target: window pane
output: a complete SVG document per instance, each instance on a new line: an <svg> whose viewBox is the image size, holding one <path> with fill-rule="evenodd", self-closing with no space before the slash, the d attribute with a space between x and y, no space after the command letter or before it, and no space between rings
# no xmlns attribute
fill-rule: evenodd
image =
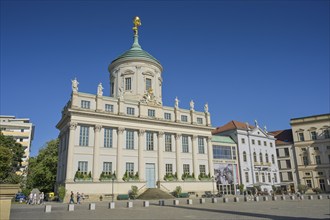
<svg viewBox="0 0 330 220"><path fill-rule="evenodd" d="M82 146L88 146L89 140L89 127L85 126L81 126L80 128L80 132L79 145Z"/></svg>
<svg viewBox="0 0 330 220"><path fill-rule="evenodd" d="M153 133L151 132L146 132L146 150L151 151L155 150L154 149L154 142Z"/></svg>
<svg viewBox="0 0 330 220"><path fill-rule="evenodd" d="M126 130L126 149L134 149L134 131L128 130Z"/></svg>
<svg viewBox="0 0 330 220"><path fill-rule="evenodd" d="M204 146L204 138L200 138L199 136L198 141L198 146L199 154L204 154L205 153Z"/></svg>
<svg viewBox="0 0 330 220"><path fill-rule="evenodd" d="M113 129L109 128L105 128L104 131L104 147L107 148L112 148L112 143Z"/></svg>
<svg viewBox="0 0 330 220"><path fill-rule="evenodd" d="M182 152L186 153L190 152L189 151L188 136L182 136Z"/></svg>
<svg viewBox="0 0 330 220"><path fill-rule="evenodd" d="M172 151L172 145L171 134L165 134L165 151L170 152Z"/></svg>

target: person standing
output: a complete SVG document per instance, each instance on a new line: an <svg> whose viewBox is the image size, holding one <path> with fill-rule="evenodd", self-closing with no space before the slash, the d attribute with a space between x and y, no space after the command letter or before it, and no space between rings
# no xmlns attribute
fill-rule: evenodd
<svg viewBox="0 0 330 220"><path fill-rule="evenodd" d="M35 192L33 195L33 204L37 204L37 194Z"/></svg>
<svg viewBox="0 0 330 220"><path fill-rule="evenodd" d="M80 201L80 199L81 197L79 192L77 192L77 204L81 204Z"/></svg>
<svg viewBox="0 0 330 220"><path fill-rule="evenodd" d="M71 192L70 199L69 203L72 204L74 204L74 194L72 190Z"/></svg>
<svg viewBox="0 0 330 220"><path fill-rule="evenodd" d="M29 195L29 197L28 204L31 205L33 201L33 196L32 191Z"/></svg>
<svg viewBox="0 0 330 220"><path fill-rule="evenodd" d="M41 192L40 197L39 195L40 200L40 204L44 204L44 192Z"/></svg>

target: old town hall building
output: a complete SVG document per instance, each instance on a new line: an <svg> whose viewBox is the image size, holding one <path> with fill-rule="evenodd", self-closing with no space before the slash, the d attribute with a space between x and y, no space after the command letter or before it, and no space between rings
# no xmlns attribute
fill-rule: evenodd
<svg viewBox="0 0 330 220"><path fill-rule="evenodd" d="M140 47L138 36L138 27L141 21L135 17L134 24L134 41L131 48L115 59L109 64L110 82L110 96L103 95L103 88L101 82L97 88L97 94L89 94L78 91L78 83L76 79L72 80L72 93L71 98L63 109L61 118L57 125L60 132L59 137L60 141L57 180L57 185L64 185L67 191L81 192L91 195L99 195L111 193L113 189L115 194L127 193L133 185L138 187L140 191L150 188L158 188L171 193L179 184L185 192L212 190L213 163L211 127L210 114L206 103L203 112L195 111L193 101L190 102L190 109L181 109L177 97L174 101L173 107L162 105L163 68L160 62Z"/></svg>

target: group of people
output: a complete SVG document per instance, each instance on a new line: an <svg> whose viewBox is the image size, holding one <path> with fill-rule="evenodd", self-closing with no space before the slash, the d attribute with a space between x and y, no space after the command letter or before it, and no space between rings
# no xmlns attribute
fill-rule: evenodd
<svg viewBox="0 0 330 220"><path fill-rule="evenodd" d="M81 199L84 200L85 198L84 193L80 194L81 193L77 192L76 197L76 202L77 200L76 204L81 204ZM74 204L75 203L74 198L74 194L72 190L70 195L70 199L69 203L71 204Z"/></svg>
<svg viewBox="0 0 330 220"><path fill-rule="evenodd" d="M43 192L42 192L39 194L38 195L35 191L34 194L32 191L29 195L29 196L27 200L27 204L32 205L37 205L35 204L41 205L39 204L44 204L44 201L45 197Z"/></svg>

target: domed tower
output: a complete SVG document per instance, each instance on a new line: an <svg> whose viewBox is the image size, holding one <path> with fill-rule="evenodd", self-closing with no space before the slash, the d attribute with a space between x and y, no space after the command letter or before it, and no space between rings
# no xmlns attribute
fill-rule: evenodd
<svg viewBox="0 0 330 220"><path fill-rule="evenodd" d="M110 75L110 89L111 87L110 96L113 97L128 100L139 101L147 103L152 103L156 105L162 105L162 72L163 68L159 61L143 49L140 45L138 39L138 28L141 24L139 17L135 17L133 21L134 25L133 29L134 33L134 41L132 47L121 55L112 61L108 68Z"/></svg>

